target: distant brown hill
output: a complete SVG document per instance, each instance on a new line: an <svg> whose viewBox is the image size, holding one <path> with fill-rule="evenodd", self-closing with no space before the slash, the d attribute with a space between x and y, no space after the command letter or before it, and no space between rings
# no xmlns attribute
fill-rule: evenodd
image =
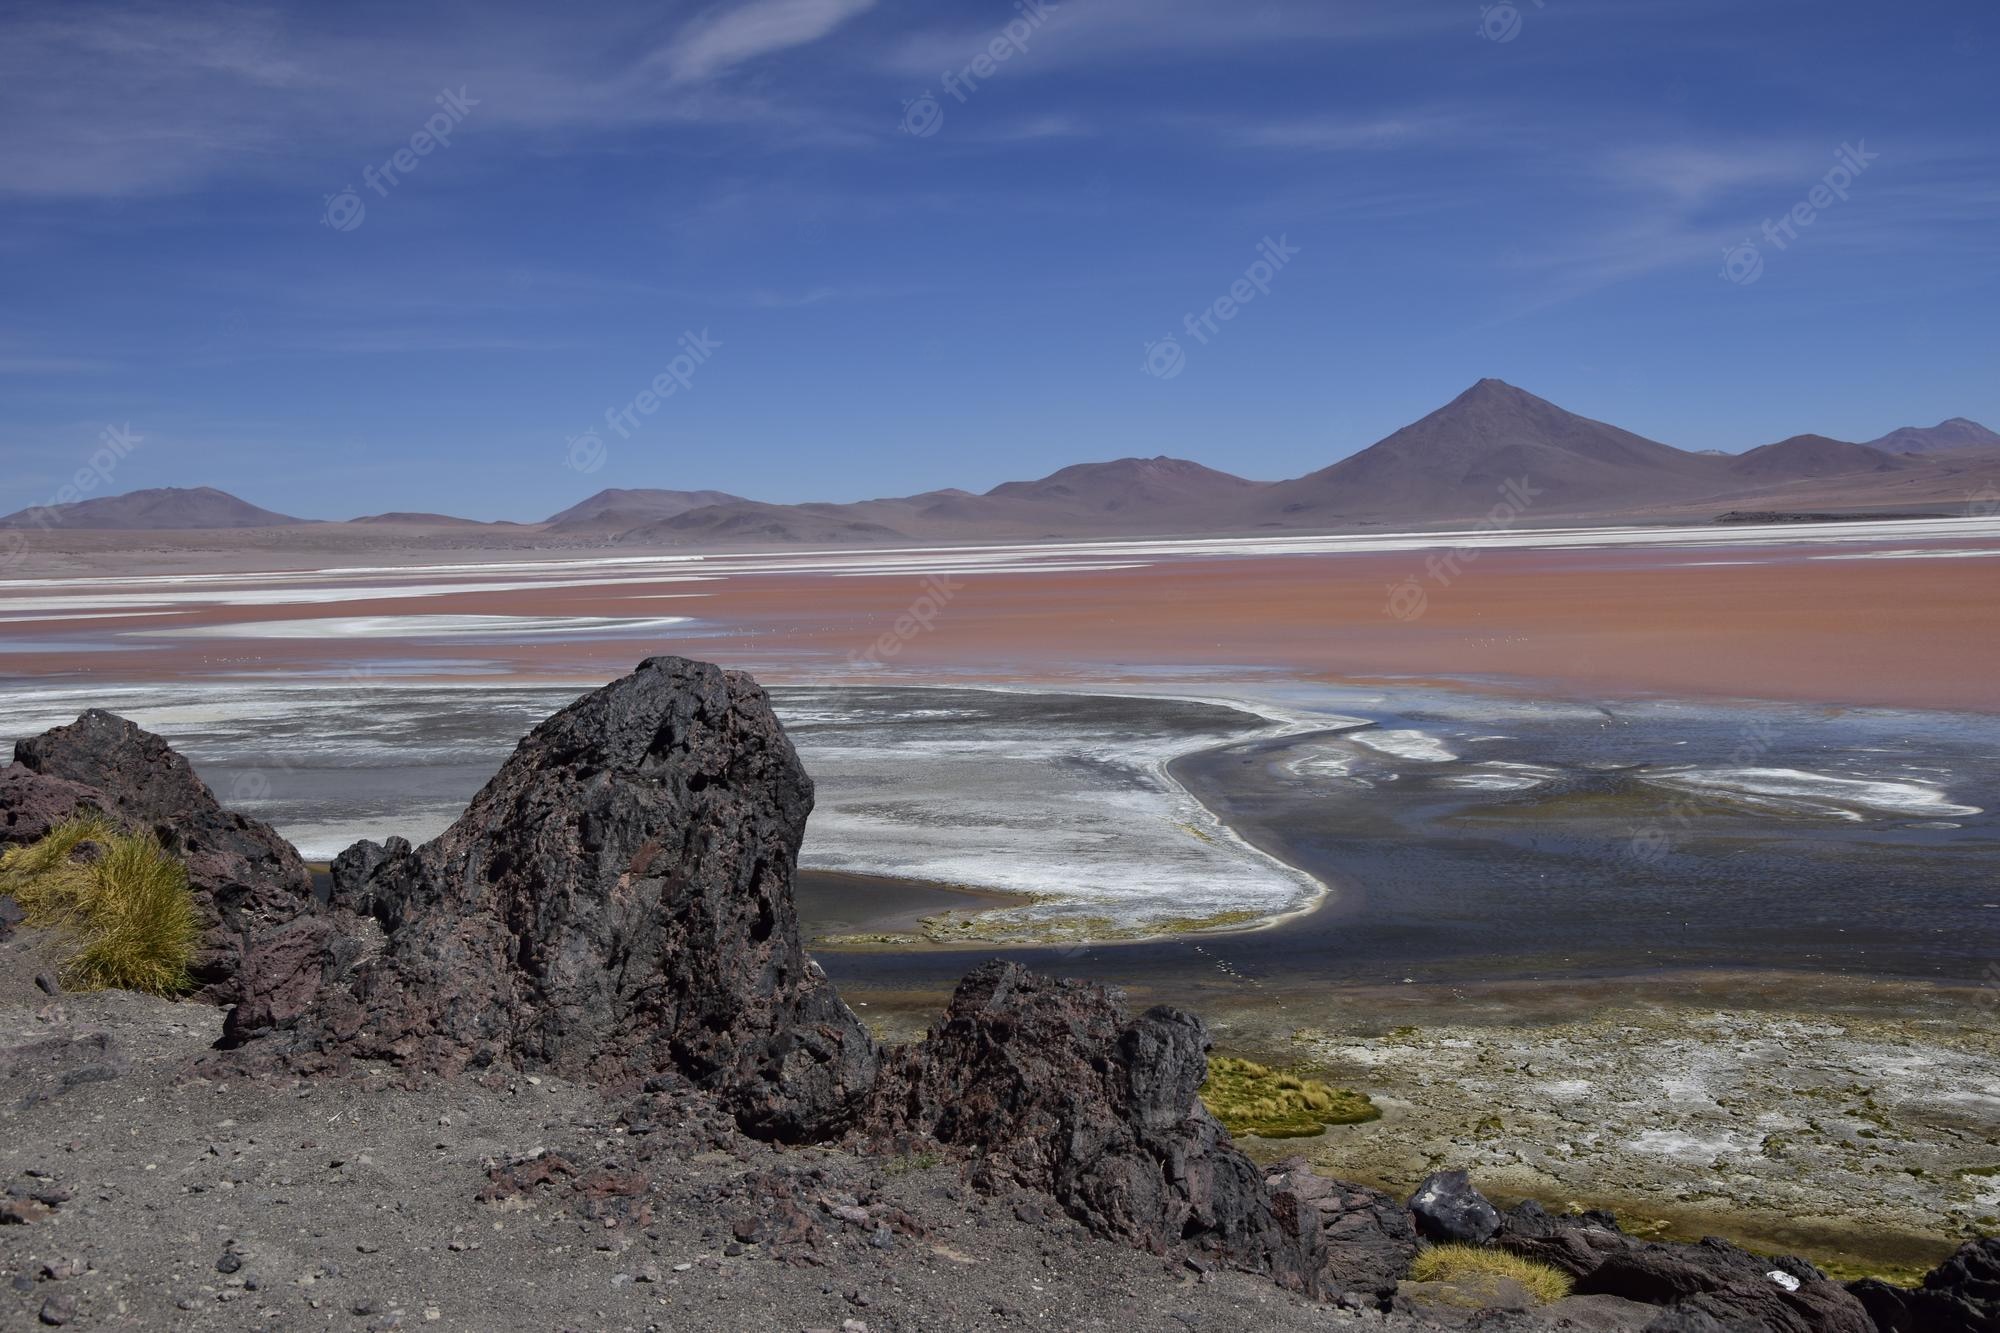
<svg viewBox="0 0 2000 1333"><path fill-rule="evenodd" d="M727 504L742 501L743 497L716 490L689 491L651 488L608 488L544 520L549 530L560 532L590 531L617 532L707 506Z"/></svg>
<svg viewBox="0 0 2000 1333"><path fill-rule="evenodd" d="M0 527L117 530L178 530L258 528L297 525L312 522L260 508L224 491L208 487L186 488L171 487L140 490L47 507L33 507L0 518Z"/></svg>
<svg viewBox="0 0 2000 1333"><path fill-rule="evenodd" d="M874 540L895 541L907 534L842 513L855 506L786 506L739 500L731 503L707 506L651 522L621 535L619 541L650 545L711 541L729 544L743 543L824 544Z"/></svg>
<svg viewBox="0 0 2000 1333"><path fill-rule="evenodd" d="M2000 450L2000 435L1975 422L1962 417L1954 417L1929 428L1903 427L1869 443L1874 448L1893 454L1922 454L1951 453L1972 450Z"/></svg>
<svg viewBox="0 0 2000 1333"><path fill-rule="evenodd" d="M481 521L436 513L393 511L380 514L359 517L349 520L354 523L405 526L485 526Z"/></svg>
<svg viewBox="0 0 2000 1333"><path fill-rule="evenodd" d="M1186 460L1160 456L1149 459L1125 458L1109 462L1072 465L1038 480L1004 483L985 493L987 498L1038 503L1089 512L1116 513L1123 511L1227 503L1264 488L1261 484Z"/></svg>
<svg viewBox="0 0 2000 1333"><path fill-rule="evenodd" d="M1508 480L1525 478L1536 494L1534 508L1552 514L1658 505L1726 491L1726 459L1693 454L1569 412L1503 381L1486 378L1440 409L1349 458L1298 480L1278 483L1257 493L1247 508L1265 524L1295 526L1345 520L1388 519L1422 522L1484 515L1496 505Z"/></svg>
<svg viewBox="0 0 2000 1333"><path fill-rule="evenodd" d="M1750 450L1730 460L1729 471L1735 476L1760 482L1822 478L1862 473L1895 471L1912 466L1908 461L1874 447L1806 433Z"/></svg>
<svg viewBox="0 0 2000 1333"><path fill-rule="evenodd" d="M443 514L396 511L316 528L329 535L361 525L409 528L408 542L455 545L588 542L716 547L1023 541L1346 529L1385 523L1446 526L1475 523L1495 510L1509 481L1524 483L1532 499L1515 522L1658 520L1706 521L1725 512L1916 512L1921 505L1956 514L2000 484L2000 436L1965 418L1896 431L1870 444L1802 434L1738 454L1685 451L1567 410L1499 379L1483 379L1442 407L1353 455L1301 478L1266 484L1165 455L1073 464L1036 479L1005 482L981 493L955 488L844 503L769 504L714 490L608 488L534 526L484 524ZM303 522L206 488L144 491L0 518L0 525L120 529L269 527Z"/></svg>
<svg viewBox="0 0 2000 1333"><path fill-rule="evenodd" d="M744 500L691 510L626 531L618 540L638 544L697 540L819 543L840 541L950 540L968 537L1007 539L1209 530L1264 486L1196 463L1162 456L1073 465L1036 480L1004 483L981 495L954 488L844 504L812 503L777 505Z"/></svg>

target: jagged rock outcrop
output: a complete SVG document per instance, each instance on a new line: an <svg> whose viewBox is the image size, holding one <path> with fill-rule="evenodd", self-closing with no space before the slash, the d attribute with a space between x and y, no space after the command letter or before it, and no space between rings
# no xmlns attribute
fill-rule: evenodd
<svg viewBox="0 0 2000 1333"><path fill-rule="evenodd" d="M35 843L56 827L84 812L104 813L99 795L83 785L38 773L17 763L0 768L0 848Z"/></svg>
<svg viewBox="0 0 2000 1333"><path fill-rule="evenodd" d="M1787 1257L1764 1259L1713 1237L1694 1244L1647 1242L1624 1233L1611 1213L1596 1210L1575 1214L1552 1214L1532 1200L1507 1211L1493 1243L1497 1248L1556 1267L1573 1276L1579 1294L1605 1294L1671 1308L1648 1328L1680 1330L1749 1328L1837 1333L1867 1333L1873 1326L1855 1298L1803 1260Z"/></svg>
<svg viewBox="0 0 2000 1333"><path fill-rule="evenodd" d="M1326 1293L1357 1293L1385 1301L1408 1272L1420 1246L1412 1215L1402 1202L1382 1191L1316 1174L1304 1158L1294 1157L1281 1163L1266 1176L1266 1185L1275 1193L1287 1192L1312 1206L1318 1216L1325 1253L1322 1270Z"/></svg>
<svg viewBox="0 0 2000 1333"><path fill-rule="evenodd" d="M1805 1261L1794 1257L1761 1258L1713 1236L1692 1245L1634 1242L1610 1254L1575 1283L1577 1294L1606 1294L1711 1317L1730 1328L1745 1326L1781 1333L1875 1333L1875 1325L1857 1298Z"/></svg>
<svg viewBox="0 0 2000 1333"><path fill-rule="evenodd" d="M1096 1231L1165 1255L1190 1248L1273 1277L1292 1288L1317 1293L1323 1252L1318 1219L1311 1205L1293 1193L1267 1190L1262 1174L1199 1102L1210 1038L1200 1019L1181 1010L1159 1006L1128 1022L1110 991L1091 984L1050 979L1009 963L992 962L962 980L942 1021L922 1041L889 1052L866 1122L866 1137L877 1143L924 1138L971 1155L972 1181L988 1191L1016 1186L1052 1195L1068 1213Z"/></svg>
<svg viewBox="0 0 2000 1333"><path fill-rule="evenodd" d="M1503 1213L1494 1243L1498 1248L1550 1265L1577 1279L1597 1268L1606 1258L1641 1242L1624 1234L1612 1214L1597 1209L1577 1214L1551 1214L1539 1203L1530 1199Z"/></svg>
<svg viewBox="0 0 2000 1333"><path fill-rule="evenodd" d="M112 713L91 709L73 723L16 743L14 766L0 771L0 842L30 842L77 813L101 812L133 832L151 831L168 851L185 863L203 933L202 946L190 969L205 998L222 1004L239 998L238 975L248 940L256 933L293 917L311 903L311 877L295 850L264 823L224 809L186 761L159 737Z"/></svg>
<svg viewBox="0 0 2000 1333"><path fill-rule="evenodd" d="M260 937L246 964L245 993L224 1038L246 1061L307 1071L382 1060L414 1075L447 1074L504 1062L602 1084L635 1083L672 1071L720 1092L748 1133L797 1142L837 1133L874 1078L874 1043L802 951L791 888L813 789L762 690L748 676L680 658L660 657L562 710L536 728L445 834L418 849L401 840L354 846L335 863L330 903Z"/></svg>
<svg viewBox="0 0 2000 1333"><path fill-rule="evenodd" d="M1881 1333L1995 1333L2000 1330L2000 1238L1989 1237L1965 1243L1948 1259L1926 1275L1919 1288L1901 1288L1871 1278L1850 1284L1848 1290L1860 1301Z"/></svg>
<svg viewBox="0 0 2000 1333"><path fill-rule="evenodd" d="M1498 1212L1471 1184L1466 1170L1434 1172L1416 1190L1408 1204L1418 1231L1424 1238L1431 1241L1483 1245L1497 1233L1501 1224Z"/></svg>

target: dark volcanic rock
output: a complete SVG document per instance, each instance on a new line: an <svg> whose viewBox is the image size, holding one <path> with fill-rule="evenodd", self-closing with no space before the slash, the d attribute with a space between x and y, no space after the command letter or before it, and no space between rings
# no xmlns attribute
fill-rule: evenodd
<svg viewBox="0 0 2000 1333"><path fill-rule="evenodd" d="M311 877L294 849L264 823L224 809L187 762L159 737L103 710L90 710L71 724L16 743L16 766L0 772L0 807L7 841L30 841L87 807L100 810L131 831L151 831L168 851L185 862L203 931L203 946L191 970L208 998L225 1003L236 999L235 978L250 934L290 918L311 902Z"/></svg>
<svg viewBox="0 0 2000 1333"><path fill-rule="evenodd" d="M1756 1333L1756 1326L1741 1322L1725 1323L1708 1314L1686 1307L1678 1307L1669 1310L1646 1324L1643 1333Z"/></svg>
<svg viewBox="0 0 2000 1333"><path fill-rule="evenodd" d="M1882 1333L1993 1333L2000 1328L2000 1238L1989 1237L1967 1243L1930 1273L1917 1289L1900 1288L1872 1279L1849 1284L1848 1290L1859 1300Z"/></svg>
<svg viewBox="0 0 2000 1333"><path fill-rule="evenodd" d="M1279 1164L1265 1180L1274 1194L1286 1191L1312 1206L1318 1216L1326 1253L1322 1271L1327 1292L1362 1292L1380 1299L1389 1296L1407 1272L1420 1246L1412 1215L1400 1201L1385 1192L1315 1174L1306 1159L1295 1157Z"/></svg>
<svg viewBox="0 0 2000 1333"><path fill-rule="evenodd" d="M16 763L0 769L0 847L37 842L55 827L85 812L105 813L103 800L87 786L35 772Z"/></svg>
<svg viewBox="0 0 2000 1333"><path fill-rule="evenodd" d="M1803 1260L1787 1257L1764 1259L1711 1236L1694 1245L1636 1243L1610 1255L1575 1284L1578 1295L1607 1294L1711 1316L1731 1329L1741 1326L1787 1333L1874 1333L1875 1325L1857 1299Z"/></svg>
<svg viewBox="0 0 2000 1333"><path fill-rule="evenodd" d="M1556 1267L1576 1279L1596 1269L1608 1256L1643 1243L1623 1234L1612 1214L1598 1210L1577 1214L1550 1214L1541 1204L1529 1199L1504 1214L1494 1242L1501 1249Z"/></svg>
<svg viewBox="0 0 2000 1333"><path fill-rule="evenodd" d="M1161 1006L1128 1023L1110 992L1088 983L1055 980L995 961L962 980L942 1021L922 1042L890 1052L865 1126L875 1142L923 1136L973 1154L973 1182L989 1192L1015 1185L1045 1192L1091 1229L1166 1255L1193 1246L1307 1292L1317 1292L1322 1255L1318 1219L1310 1203L1287 1191L1275 1196L1196 1095L1206 1075L1207 1030L1197 1017Z"/></svg>
<svg viewBox="0 0 2000 1333"><path fill-rule="evenodd" d="M1408 1205L1420 1234L1428 1240L1480 1245L1492 1238L1499 1229L1500 1221L1498 1211L1471 1185L1466 1170L1435 1172L1423 1182L1411 1198Z"/></svg>
<svg viewBox="0 0 2000 1333"><path fill-rule="evenodd" d="M344 1066L353 1059L385 1060L421 1076L506 1061L595 1083L636 1083L667 1070L721 1091L747 1132L800 1141L836 1132L875 1074L874 1043L801 949L791 884L813 788L761 690L748 676L665 656L565 708L533 731L450 829L426 846L359 844L335 862L330 905L264 935L247 967L245 1002L231 1018L226 1039L298 1070Z"/></svg>

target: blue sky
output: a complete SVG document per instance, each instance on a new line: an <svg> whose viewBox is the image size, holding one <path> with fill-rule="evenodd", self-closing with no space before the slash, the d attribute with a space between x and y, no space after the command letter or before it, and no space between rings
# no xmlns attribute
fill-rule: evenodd
<svg viewBox="0 0 2000 1333"><path fill-rule="evenodd" d="M603 486L715 487L775 500L851 499L1036 476L1073 461L1166 453L1261 478L1299 475L1353 452L1490 375L1683 448L1741 449L1804 430L1859 439L1960 414L2000 427L2000 14L1988 0L1906 6L1814 0L1520 0L1483 9L1473 0L1069 0L1040 12L1000 0L750 0L729 4L98 4L0 5L0 511L45 501L116 425L140 436L113 487L214 484L288 513L330 518L399 507L535 520ZM1199 317L1251 272L1266 237L1296 249L1228 319ZM711 351L676 365L682 334L706 332ZM1871 155L1857 173L1839 164L1844 144ZM673 397L631 408L659 376ZM1768 235L1798 205L1813 221Z"/></svg>

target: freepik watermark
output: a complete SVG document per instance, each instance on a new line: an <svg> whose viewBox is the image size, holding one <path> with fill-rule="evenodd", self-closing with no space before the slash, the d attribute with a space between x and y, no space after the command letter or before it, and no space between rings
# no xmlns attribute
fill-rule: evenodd
<svg viewBox="0 0 2000 1333"><path fill-rule="evenodd" d="M1483 547L1461 544L1432 552L1425 560L1424 577L1413 574L1396 583L1388 585L1385 615L1407 623L1419 619L1427 610L1431 584L1442 590L1450 588L1463 576L1466 567L1478 559ZM1501 499L1481 521L1475 531L1483 533L1503 531L1513 526L1543 492L1524 477L1505 481L1499 488Z"/></svg>
<svg viewBox="0 0 2000 1333"><path fill-rule="evenodd" d="M1851 186L1881 154L1868 151L1863 140L1853 144L1843 143L1834 153L1837 165L1807 192L1806 197L1775 219L1766 219L1761 228L1765 243L1783 252L1801 237L1801 229L1811 227L1825 210L1848 199ZM1725 251L1721 276L1738 286L1749 286L1762 278L1766 262L1764 252L1752 237L1747 238Z"/></svg>
<svg viewBox="0 0 2000 1333"><path fill-rule="evenodd" d="M868 646L868 651L849 653L848 666L855 671L878 671L884 669L886 661L896 658L910 642L933 629L937 619L965 585L947 575L933 573L923 580L920 594L886 632Z"/></svg>
<svg viewBox="0 0 2000 1333"><path fill-rule="evenodd" d="M650 383L650 387L642 391L623 407L606 408L605 425L623 439L630 439L642 424L641 417L651 417L669 400L692 385L694 372L708 361L722 344L704 328L700 334L685 331L677 341L682 349ZM608 447L595 428L565 440L565 465L572 470L587 475L600 470L608 458Z"/></svg>
<svg viewBox="0 0 2000 1333"><path fill-rule="evenodd" d="M1632 860L1645 864L1655 864L1663 859L1679 839L1691 831L1705 803L1694 792L1680 792L1672 798L1661 821L1632 830L1626 851ZM1769 720L1755 719L1745 726L1736 745L1725 761L1726 767L1742 769L1757 766L1776 744L1777 730Z"/></svg>
<svg viewBox="0 0 2000 1333"><path fill-rule="evenodd" d="M1476 30L1479 35L1495 43L1510 43L1520 35L1524 18L1521 8L1508 0L1498 0L1498 2L1483 4L1480 8L1480 24ZM1531 0L1535 9L1545 8L1545 0Z"/></svg>
<svg viewBox="0 0 2000 1333"><path fill-rule="evenodd" d="M1008 22L971 61L958 71L945 71L939 79L944 92L963 105L1015 55L1027 53L1030 38L1036 36L1058 6L1041 0L1015 0L1014 7L1022 16ZM904 102L901 130L915 138L933 137L943 126L946 111L938 95L928 90Z"/></svg>
<svg viewBox="0 0 2000 1333"><path fill-rule="evenodd" d="M129 422L125 426L107 425L99 435L100 445L71 478L45 501L24 511L20 526L10 529L0 541L0 566L12 564L24 553L27 545L26 526L32 526L45 532L58 523L57 509L83 500L100 487L110 483L118 467L145 438L133 432Z"/></svg>
<svg viewBox="0 0 2000 1333"><path fill-rule="evenodd" d="M1184 329L1202 347L1222 333L1221 325L1232 321L1245 305L1271 293L1273 280L1302 250L1289 244L1288 235L1274 239L1266 237L1258 247L1259 257L1231 287L1199 314L1189 313L1184 318ZM1146 344L1141 370L1157 379L1172 380L1186 368L1187 353L1177 334L1170 333L1163 339Z"/></svg>
<svg viewBox="0 0 2000 1333"><path fill-rule="evenodd" d="M452 136L471 108L479 104L479 100L467 97L465 86L455 93L447 88L434 99L444 109L426 119L422 129L413 134L407 147L398 149L379 168L371 164L363 167L362 178L366 186L385 199L392 188L417 169L420 160L441 147L450 147ZM362 225L366 215L366 202L351 185L334 194L325 196L321 223L341 232L350 232Z"/></svg>

